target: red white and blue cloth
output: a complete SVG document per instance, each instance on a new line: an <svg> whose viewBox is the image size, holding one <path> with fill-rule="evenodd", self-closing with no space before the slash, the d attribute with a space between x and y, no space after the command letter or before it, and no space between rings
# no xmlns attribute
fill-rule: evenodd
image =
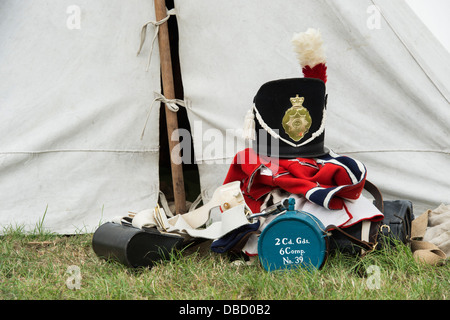
<svg viewBox="0 0 450 320"><path fill-rule="evenodd" d="M355 200L359 198L363 189L367 173L365 166L360 162L350 157L338 155L331 151L326 155L316 158L303 158L285 159L265 157L257 154L252 149L248 148L236 154L224 182L241 181L241 189L247 204L253 212L260 212L260 207L265 196L275 189L281 189L289 193L303 196L309 201L330 210L344 209L344 200Z"/></svg>

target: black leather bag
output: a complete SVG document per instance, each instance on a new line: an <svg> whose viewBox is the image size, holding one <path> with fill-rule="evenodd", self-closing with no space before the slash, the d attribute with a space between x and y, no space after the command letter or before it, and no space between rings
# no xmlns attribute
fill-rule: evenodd
<svg viewBox="0 0 450 320"><path fill-rule="evenodd" d="M382 224L382 221L375 222L366 220L346 228L340 228L333 225L327 226L327 231L331 233L329 240L329 252L338 251L355 255L365 254L370 251L375 250L378 245L378 237L380 228ZM379 190L374 184L366 180L365 182L364 189L370 193L374 199L374 204L380 212L384 213L384 203L381 192Z"/></svg>
<svg viewBox="0 0 450 320"><path fill-rule="evenodd" d="M412 202L408 200L393 200L391 201L384 201L384 218L380 227L380 243L393 245L400 242L404 244L409 243L411 239L412 221L414 220L413 207Z"/></svg>
<svg viewBox="0 0 450 320"><path fill-rule="evenodd" d="M400 243L407 244L411 238L411 226L414 219L412 202L408 200L383 200L382 195L376 186L367 180L364 187L373 197L375 206L384 214L383 220L378 222L361 222L353 226L343 229L332 226L327 227L331 232L329 249L332 251L336 250L341 252L348 253L355 255L364 254L368 252L387 245L391 245ZM368 239L362 239L363 230L365 227L368 231Z"/></svg>
<svg viewBox="0 0 450 320"><path fill-rule="evenodd" d="M93 250L99 258L118 261L128 267L136 268L137 267L151 267L156 261L168 259L172 250L180 250L183 246L184 239L179 235L162 234L154 228L144 229L139 229L127 224L122 224L107 222L98 227L93 236L92 243Z"/></svg>

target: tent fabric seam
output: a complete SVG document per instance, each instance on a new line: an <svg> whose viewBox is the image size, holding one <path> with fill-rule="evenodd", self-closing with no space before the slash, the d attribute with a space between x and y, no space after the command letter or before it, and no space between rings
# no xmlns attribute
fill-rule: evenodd
<svg viewBox="0 0 450 320"><path fill-rule="evenodd" d="M393 150L389 150L385 149L387 150L370 150L350 151L340 151L339 153L343 154L348 153L385 153L394 152L413 153L417 152L424 153L440 153L450 155L450 151L438 150L403 150L399 149Z"/></svg>
<svg viewBox="0 0 450 320"><path fill-rule="evenodd" d="M25 154L33 154L56 153L73 153L80 152L80 153L84 152L109 153L152 153L159 152L159 148L152 148L154 149L142 150L111 150L103 149L105 150L97 149L99 150L83 149L74 149L52 150L30 151L18 151L0 152L0 155L4 155Z"/></svg>
<svg viewBox="0 0 450 320"><path fill-rule="evenodd" d="M415 62L424 73L433 85L441 95L447 102L450 102L446 95L442 91L439 85L435 82L433 78L417 59L409 47L398 33L384 14L380 8L380 6L375 3L374 0L370 1L378 8L381 15L384 19L389 27L393 32L400 42L403 45L410 55Z"/></svg>

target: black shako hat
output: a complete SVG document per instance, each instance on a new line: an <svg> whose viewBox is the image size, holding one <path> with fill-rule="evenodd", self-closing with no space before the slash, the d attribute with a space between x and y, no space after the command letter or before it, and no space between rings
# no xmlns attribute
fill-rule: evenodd
<svg viewBox="0 0 450 320"><path fill-rule="evenodd" d="M300 63L304 77L298 78L281 79L268 82L262 85L254 98L252 107L247 114L244 127L244 137L250 140L254 140L252 147L259 155L282 158L315 157L327 154L329 151L324 145L327 97L325 84L327 80L325 59L320 32L314 29L308 29L306 32L295 34L292 41Z"/></svg>

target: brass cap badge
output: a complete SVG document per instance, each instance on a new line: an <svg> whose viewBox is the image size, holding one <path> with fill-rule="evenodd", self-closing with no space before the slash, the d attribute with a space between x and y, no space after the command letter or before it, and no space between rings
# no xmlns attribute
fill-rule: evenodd
<svg viewBox="0 0 450 320"><path fill-rule="evenodd" d="M305 136L309 130L311 126L312 120L308 110L302 105L304 101L304 97L300 97L297 93L296 97L291 97L290 99L292 106L286 111L284 116L282 120L282 125L286 133L292 140L297 141L301 140Z"/></svg>

